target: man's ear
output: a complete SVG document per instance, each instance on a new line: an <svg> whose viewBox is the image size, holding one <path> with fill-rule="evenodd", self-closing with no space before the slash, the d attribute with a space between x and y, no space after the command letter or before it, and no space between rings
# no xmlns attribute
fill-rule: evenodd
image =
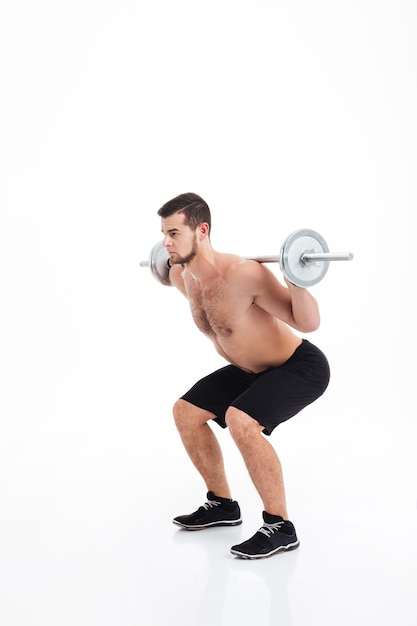
<svg viewBox="0 0 417 626"><path fill-rule="evenodd" d="M202 222L198 227L198 231L200 240L201 240L209 236L209 224L205 222Z"/></svg>

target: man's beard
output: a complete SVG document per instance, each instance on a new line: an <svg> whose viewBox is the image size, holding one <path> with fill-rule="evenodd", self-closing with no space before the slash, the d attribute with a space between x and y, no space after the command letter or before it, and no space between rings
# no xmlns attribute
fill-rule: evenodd
<svg viewBox="0 0 417 626"><path fill-rule="evenodd" d="M191 262L192 258L193 260L197 254L198 250L197 243L197 239L195 235L194 236L191 252L187 255L183 257L179 257L175 260L171 259L170 260L171 265L178 264L184 265Z"/></svg>

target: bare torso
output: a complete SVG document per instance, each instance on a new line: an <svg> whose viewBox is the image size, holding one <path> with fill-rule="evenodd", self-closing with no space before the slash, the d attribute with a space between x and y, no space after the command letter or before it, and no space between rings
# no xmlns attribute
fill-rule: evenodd
<svg viewBox="0 0 417 626"><path fill-rule="evenodd" d="M271 367L279 365L286 361L300 344L301 340L288 325L256 304L256 295L251 286L251 268L248 264L252 263L234 255L216 253L214 265L198 279L186 268L174 267L174 283L188 298L193 318L198 328L211 339L218 353L230 363L250 372L259 372Z"/></svg>

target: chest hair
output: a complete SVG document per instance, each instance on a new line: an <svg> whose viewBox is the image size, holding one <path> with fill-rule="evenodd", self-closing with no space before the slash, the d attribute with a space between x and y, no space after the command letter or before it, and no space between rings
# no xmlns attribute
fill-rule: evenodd
<svg viewBox="0 0 417 626"><path fill-rule="evenodd" d="M232 333L232 310L230 304L226 286L223 281L219 280L202 289L194 287L191 291L189 298L192 315L197 327L204 333L212 336L229 337Z"/></svg>

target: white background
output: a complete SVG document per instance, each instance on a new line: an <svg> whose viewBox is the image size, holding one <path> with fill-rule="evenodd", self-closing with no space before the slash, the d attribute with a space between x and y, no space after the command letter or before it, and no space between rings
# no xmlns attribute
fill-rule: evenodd
<svg viewBox="0 0 417 626"><path fill-rule="evenodd" d="M252 618L262 623L301 626L359 624L416 624L417 540L415 365L415 238L412 223L417 197L417 9L413 0L289 1L255 0L51 1L3 3L0 12L0 360L0 620L7 626L175 624L240 624ZM324 281L312 288L321 308L322 327L308 338L324 349L332 365L332 382L324 397L278 430L271 439L284 463L290 512L303 544L298 552L256 563L232 560L229 545L252 534L260 524L261 505L227 432L217 429L234 493L242 507L245 523L239 529L191 534L175 530L170 519L203 503L206 490L185 455L171 420L171 403L198 378L224 363L192 325L186 301L171 288L159 285L139 263L161 237L157 209L167 200L187 190L201 194L212 208L214 248L246 255L277 254L284 238L296 228L311 227L324 234L331 250L352 250L354 262L333 264Z"/></svg>

